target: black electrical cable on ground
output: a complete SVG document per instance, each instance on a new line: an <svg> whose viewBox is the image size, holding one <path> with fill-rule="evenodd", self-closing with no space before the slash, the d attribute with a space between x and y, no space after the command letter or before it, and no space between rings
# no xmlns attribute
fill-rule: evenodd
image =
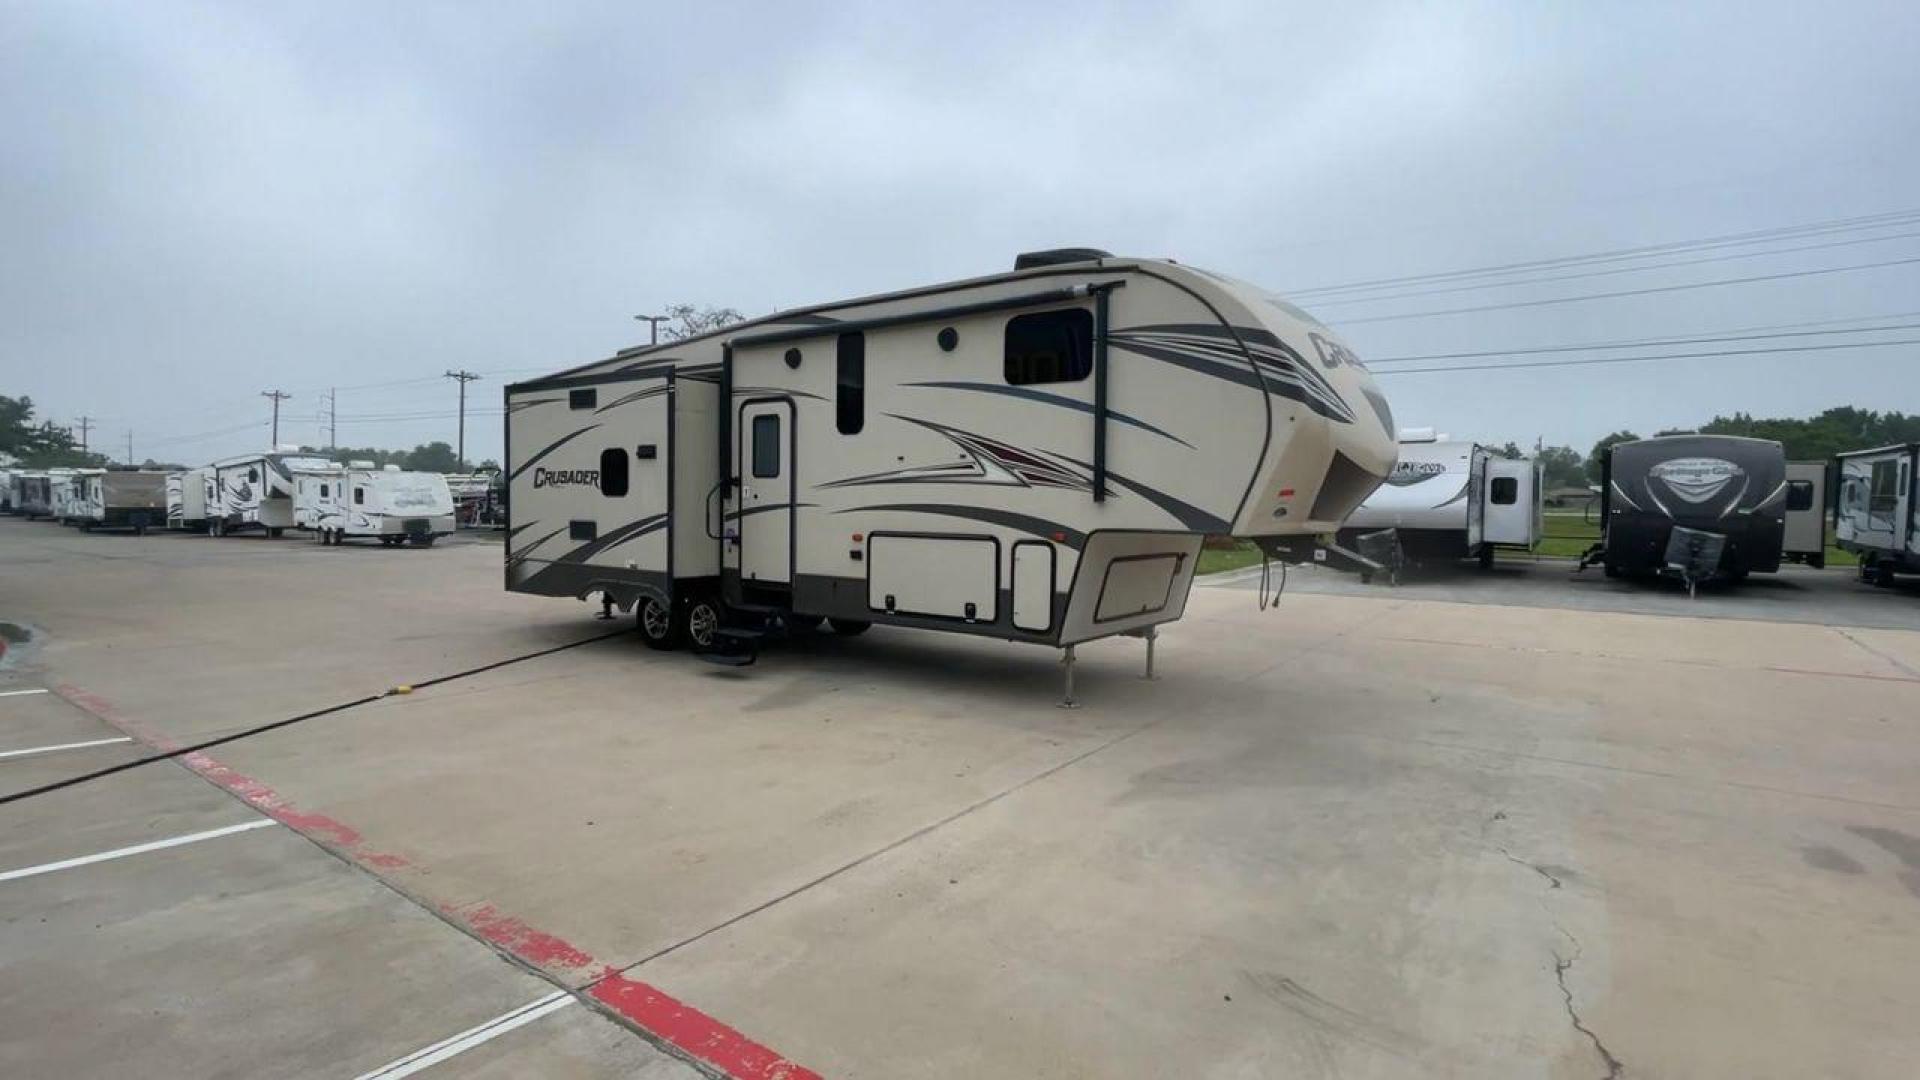
<svg viewBox="0 0 1920 1080"><path fill-rule="evenodd" d="M506 659L363 697L134 760L0 797L1 805L53 792L157 762L169 760L283 728L309 720L345 711L391 697L438 685L623 635L631 631L620 630Z"/></svg>

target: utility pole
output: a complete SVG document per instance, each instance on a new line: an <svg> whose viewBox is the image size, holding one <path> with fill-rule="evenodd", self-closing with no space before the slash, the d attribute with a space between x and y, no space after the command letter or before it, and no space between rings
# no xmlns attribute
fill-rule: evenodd
<svg viewBox="0 0 1920 1080"><path fill-rule="evenodd" d="M88 436L90 428L93 422L92 418L83 415L78 418L80 430L81 451L84 453L88 451Z"/></svg>
<svg viewBox="0 0 1920 1080"><path fill-rule="evenodd" d="M130 468L134 466L133 443L133 432L129 429L126 434L127 442L127 448L126 459L127 463Z"/></svg>
<svg viewBox="0 0 1920 1080"><path fill-rule="evenodd" d="M468 371L449 371L445 372L445 377L455 379L459 385L459 413L458 444L456 452L458 467L462 469L466 468L464 453L464 421L466 390L466 383L479 379L481 375Z"/></svg>
<svg viewBox="0 0 1920 1080"><path fill-rule="evenodd" d="M272 401L272 432L270 449L278 449L278 420L280 401L291 398L291 394L281 392L277 390L260 392Z"/></svg>
<svg viewBox="0 0 1920 1080"><path fill-rule="evenodd" d="M337 448L337 388L330 388L329 395L329 449Z"/></svg>
<svg viewBox="0 0 1920 1080"><path fill-rule="evenodd" d="M634 315L635 320L649 323L651 333L650 338L650 344L658 344L658 325L662 322L670 321L672 316L658 315Z"/></svg>

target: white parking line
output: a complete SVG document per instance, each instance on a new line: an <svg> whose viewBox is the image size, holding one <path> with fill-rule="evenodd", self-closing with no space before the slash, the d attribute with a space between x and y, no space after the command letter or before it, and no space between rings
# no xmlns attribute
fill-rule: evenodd
<svg viewBox="0 0 1920 1080"><path fill-rule="evenodd" d="M50 692L44 688L35 688L33 689L26 689L6 691L0 691L0 697L6 697L41 694Z"/></svg>
<svg viewBox="0 0 1920 1080"><path fill-rule="evenodd" d="M255 820L220 828L74 858L0 873L0 882L4 882L183 845L278 824L274 819L262 818Z"/></svg>
<svg viewBox="0 0 1920 1080"><path fill-rule="evenodd" d="M131 737L115 737L102 739L0 752L0 759L19 757L76 749L131 742Z"/></svg>
<svg viewBox="0 0 1920 1080"><path fill-rule="evenodd" d="M363 1074L356 1080L398 1080L446 1060L566 1006L575 999L563 991L556 991L507 1013L410 1054L376 1070Z"/></svg>

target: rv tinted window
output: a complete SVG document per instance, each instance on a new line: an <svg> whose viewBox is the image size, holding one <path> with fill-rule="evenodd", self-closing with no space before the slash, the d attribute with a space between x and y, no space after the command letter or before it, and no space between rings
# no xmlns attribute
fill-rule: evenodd
<svg viewBox="0 0 1920 1080"><path fill-rule="evenodd" d="M569 407L574 410L595 408L597 401L597 388L585 388L571 390L569 394Z"/></svg>
<svg viewBox="0 0 1920 1080"><path fill-rule="evenodd" d="M837 429L841 434L859 433L864 427L864 333L846 333L838 336L837 347L836 399L837 405Z"/></svg>
<svg viewBox="0 0 1920 1080"><path fill-rule="evenodd" d="M757 478L773 478L779 476L781 470L780 419L777 415L762 414L754 417L752 424L752 475Z"/></svg>
<svg viewBox="0 0 1920 1080"><path fill-rule="evenodd" d="M1870 480L1869 509L1873 511L1891 511L1896 507L1898 486L1896 463L1892 461L1873 462Z"/></svg>
<svg viewBox="0 0 1920 1080"><path fill-rule="evenodd" d="M1015 316L1006 326L1004 372L1008 384L1021 385L1084 380L1092 371L1093 316L1088 310L1074 309Z"/></svg>
<svg viewBox="0 0 1920 1080"><path fill-rule="evenodd" d="M620 447L612 447L603 451L600 457L600 492L607 497L624 497L629 491L629 465L626 451Z"/></svg>
<svg viewBox="0 0 1920 1080"><path fill-rule="evenodd" d="M319 492L320 498L325 499L329 497L329 485L323 482L319 487Z"/></svg>
<svg viewBox="0 0 1920 1080"><path fill-rule="evenodd" d="M1490 493L1492 502L1497 505L1510 505L1515 503L1517 499L1517 478L1511 477L1496 477L1491 482Z"/></svg>
<svg viewBox="0 0 1920 1080"><path fill-rule="evenodd" d="M1788 511L1803 511L1810 510L1813 505L1813 484L1806 480L1789 480L1786 506Z"/></svg>
<svg viewBox="0 0 1920 1080"><path fill-rule="evenodd" d="M362 505L365 501L365 489L357 486L353 490L353 502L357 505Z"/></svg>

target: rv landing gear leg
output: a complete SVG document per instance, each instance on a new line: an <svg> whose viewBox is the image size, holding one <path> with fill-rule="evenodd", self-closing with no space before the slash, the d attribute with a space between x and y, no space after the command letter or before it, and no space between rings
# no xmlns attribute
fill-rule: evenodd
<svg viewBox="0 0 1920 1080"><path fill-rule="evenodd" d="M1064 672L1064 695L1058 706L1065 709L1073 709L1081 707L1074 697L1074 679L1075 649L1074 645L1067 645L1064 651L1061 662Z"/></svg>
<svg viewBox="0 0 1920 1080"><path fill-rule="evenodd" d="M1155 643L1157 639L1157 627L1149 626L1142 633L1146 646L1145 670L1143 678L1148 681L1155 680L1154 664Z"/></svg>
<svg viewBox="0 0 1920 1080"><path fill-rule="evenodd" d="M602 597L602 612L596 617L598 620L609 621L614 618L613 612L614 601L610 593L603 592Z"/></svg>

